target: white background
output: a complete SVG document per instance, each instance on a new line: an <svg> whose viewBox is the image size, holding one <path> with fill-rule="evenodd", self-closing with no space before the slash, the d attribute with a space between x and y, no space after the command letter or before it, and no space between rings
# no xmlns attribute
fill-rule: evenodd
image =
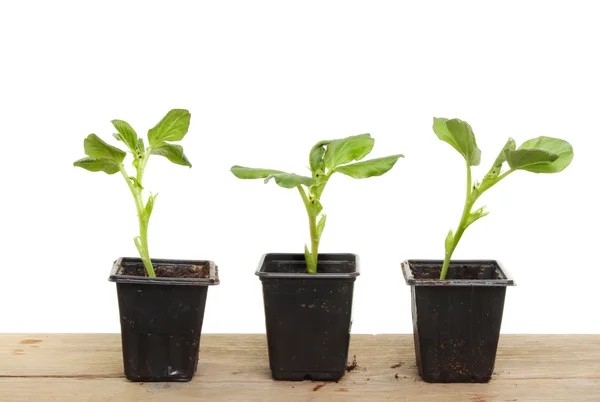
<svg viewBox="0 0 600 402"><path fill-rule="evenodd" d="M359 253L362 273L355 285L354 333L410 333L410 292L401 275L400 261L410 258L442 258L445 233L458 223L464 200L465 167L458 152L436 138L431 129L432 117L459 117L471 123L482 151L482 165L473 172L480 179L510 135L519 143L540 135L566 138L575 148L574 162L564 173L544 176L519 171L485 194L479 205L486 205L492 213L468 229L454 257L499 259L519 284L507 291L503 333L600 333L597 298L599 265L598 128L600 79L598 11L592 1L414 2L230 2L19 1L0 4L0 253L0 332L119 332L115 285L107 280L113 261L120 256L135 256L137 225L133 200L122 177L75 169L71 163L83 156L83 138L93 132L116 146L110 119L125 119L142 135L171 108L188 108L192 114L191 130L182 143L194 168L179 167L156 155L149 161L144 187L159 194L150 225L150 247L153 258L212 259L219 265L222 284L209 290L204 332L265 332L260 281L253 275L261 254L269 252L301 252L308 237L307 218L297 191L235 178L228 170L234 164L307 173L308 153L314 142L368 132L377 140L371 157L402 153L406 155L387 176L356 181L341 174L332 178L322 199L328 219L320 251Z"/></svg>

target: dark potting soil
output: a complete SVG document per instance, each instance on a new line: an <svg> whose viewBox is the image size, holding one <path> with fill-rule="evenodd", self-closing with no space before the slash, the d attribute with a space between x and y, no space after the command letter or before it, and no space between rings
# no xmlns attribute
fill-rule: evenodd
<svg viewBox="0 0 600 402"><path fill-rule="evenodd" d="M403 362L402 361L398 362L400 363L394 364L389 368L398 368L402 366L403 364Z"/></svg>
<svg viewBox="0 0 600 402"><path fill-rule="evenodd" d="M313 386L313 391L317 391L326 385L325 383L323 384L319 384L314 387Z"/></svg>
<svg viewBox="0 0 600 402"><path fill-rule="evenodd" d="M491 279L498 279L497 273L492 265L479 264L477 265L453 265L451 264L446 275L446 279L464 280ZM415 279L422 280L439 280L441 271L441 265L424 265L419 268L425 268L417 270L411 266L411 272ZM494 275L490 278L489 275L492 270Z"/></svg>
<svg viewBox="0 0 600 402"><path fill-rule="evenodd" d="M346 370L348 372L352 371L358 367L357 362L356 355L354 355L353 358L353 360L351 364L347 365Z"/></svg>
<svg viewBox="0 0 600 402"><path fill-rule="evenodd" d="M157 277L168 278L210 278L210 267L208 263L201 265L162 265L154 267L155 273ZM128 275L137 276L147 276L146 271L143 265L142 265L130 271Z"/></svg>

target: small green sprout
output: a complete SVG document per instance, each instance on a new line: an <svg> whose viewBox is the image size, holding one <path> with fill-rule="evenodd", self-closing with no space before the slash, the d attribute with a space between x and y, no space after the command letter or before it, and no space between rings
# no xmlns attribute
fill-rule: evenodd
<svg viewBox="0 0 600 402"><path fill-rule="evenodd" d="M128 174L123 164L126 152L105 142L95 134L90 134L84 141L84 151L88 157L75 161L73 165L94 172L104 172L110 175L121 172L133 196L138 215L140 234L133 239L149 277L156 277L149 255L148 242L148 225L157 194L150 194L145 203L143 197L143 179L144 171L150 155L160 155L165 157L173 163L180 165L191 167L191 164L185 155L182 146L170 143L182 140L188 131L191 115L187 110L173 109L153 128L148 131L148 137L149 146L145 147L143 138L139 138L136 132L127 122L120 120L113 120L112 124L118 132L112 135L118 140L124 142L133 157L133 165L136 171L135 175Z"/></svg>
<svg viewBox="0 0 600 402"><path fill-rule="evenodd" d="M450 230L445 241L445 257L440 276L441 281L445 279L450 261L453 253L466 228L479 219L488 214L484 206L471 213L474 204L482 194L514 171L521 170L537 173L556 173L565 169L571 162L573 158L573 148L566 140L542 136L526 141L517 149L514 139L509 138L490 169L481 182L472 183L471 172L471 167L479 165L481 152L477 146L474 134L471 127L467 122L457 119L434 118L433 130L440 140L448 143L462 155L466 162L467 174L466 199L460 223L454 233ZM502 168L506 161L508 169L503 172Z"/></svg>
<svg viewBox="0 0 600 402"><path fill-rule="evenodd" d="M308 273L313 274L317 273L318 253L319 245L326 221L326 215L321 213L323 209L321 202L321 196L328 181L333 174L337 172L359 179L382 175L390 170L402 155L395 155L353 163L349 163L361 160L372 151L375 140L368 134L363 134L340 139L320 141L312 147L309 157L309 162L311 177L298 175L277 170L249 168L235 165L231 168L231 172L240 179L264 179L265 183L273 179L275 183L284 188L297 188L303 201L308 217L311 242L311 250L305 245L304 249Z"/></svg>

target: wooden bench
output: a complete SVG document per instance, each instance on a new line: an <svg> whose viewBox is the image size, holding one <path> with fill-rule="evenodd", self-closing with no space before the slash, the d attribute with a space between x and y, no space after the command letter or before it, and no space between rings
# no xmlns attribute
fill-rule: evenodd
<svg viewBox="0 0 600 402"><path fill-rule="evenodd" d="M466 401L473 402L496 401L600 401L600 335L502 335L493 378L489 384L428 384L419 379L416 369L412 335L353 335L349 354L356 357L358 366L338 382L278 382L271 379L268 364L265 335L226 335L206 334L202 336L199 367L194 379L187 383L132 383L124 378L119 334L1 334L0 339L0 401L217 401L305 401L354 400L437 401Z"/></svg>

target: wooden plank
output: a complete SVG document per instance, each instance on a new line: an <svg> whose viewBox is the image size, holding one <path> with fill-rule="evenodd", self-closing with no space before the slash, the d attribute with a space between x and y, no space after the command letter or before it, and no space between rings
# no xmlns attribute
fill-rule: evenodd
<svg viewBox="0 0 600 402"><path fill-rule="evenodd" d="M27 335L13 334L2 334L0 338L0 377L7 376L80 376L123 377L122 358L119 334L31 334Z"/></svg>
<svg viewBox="0 0 600 402"><path fill-rule="evenodd" d="M204 382L196 378L190 383L129 383L123 379L92 379L22 378L12 379L0 378L0 400L13 402L36 401L107 401L116 402L149 401L264 401L380 401L387 400L412 402L417 401L430 402L487 402L498 401L507 402L560 401L583 402L598 402L600 398L598 380L581 379L571 380L528 380L526 384L522 382L502 382L494 381L488 384L430 384L408 380L393 382L373 378L365 384L357 383L347 377L338 383L296 383L271 381L256 383L234 382Z"/></svg>
<svg viewBox="0 0 600 402"><path fill-rule="evenodd" d="M414 349L411 335L352 335L350 355L356 355L359 367L348 374L337 383L313 382L280 382L271 380L268 365L265 335L202 335L199 372L190 383L131 383L124 379L119 334L82 334L30 335L10 334L0 336L0 400L14 401L87 400L91 401L228 400L297 400L301 401L340 400L374 400L473 401L600 401L600 335L504 335L500 343L493 380L487 384L426 384L419 379L414 360ZM402 363L400 367L392 368L396 363Z"/></svg>

